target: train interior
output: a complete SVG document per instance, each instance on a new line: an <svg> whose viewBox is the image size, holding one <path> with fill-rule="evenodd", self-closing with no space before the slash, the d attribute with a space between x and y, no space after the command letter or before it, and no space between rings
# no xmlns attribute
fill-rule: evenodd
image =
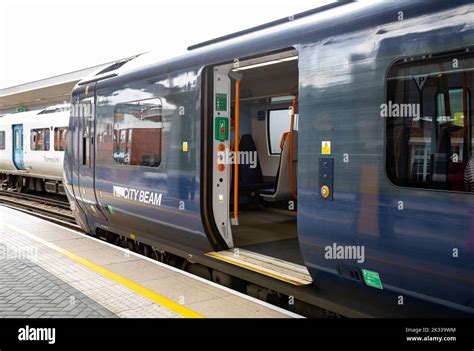
<svg viewBox="0 0 474 351"><path fill-rule="evenodd" d="M300 279L305 273L304 262L300 253L297 235L297 220L298 116L297 98L298 90L298 55L296 50L290 50L279 54L244 61L230 67L230 107L228 111L230 117L229 140L228 148L234 152L234 160L225 173L228 178L229 201L228 212L232 242L230 252L234 252L238 249L240 259L235 260L235 256L217 257L241 266L260 271L270 269L267 275L276 276L282 275L287 282L294 283L294 275L286 276L288 272L297 271ZM306 276L296 285L305 285Z"/></svg>

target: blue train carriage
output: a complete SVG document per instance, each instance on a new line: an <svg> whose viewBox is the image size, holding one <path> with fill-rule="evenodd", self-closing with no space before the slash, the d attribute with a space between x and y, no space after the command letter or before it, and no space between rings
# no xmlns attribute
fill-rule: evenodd
<svg viewBox="0 0 474 351"><path fill-rule="evenodd" d="M73 92L65 170L66 190L83 227L93 234L121 236L120 242L147 250L166 251L210 267L240 267L233 273L257 282L283 281L290 296L309 291L315 304L341 306L375 316L473 315L474 200L471 192L472 109L474 24L473 5L468 2L400 3L336 3L299 16L190 47L178 58L144 55L124 60L78 83Z"/></svg>

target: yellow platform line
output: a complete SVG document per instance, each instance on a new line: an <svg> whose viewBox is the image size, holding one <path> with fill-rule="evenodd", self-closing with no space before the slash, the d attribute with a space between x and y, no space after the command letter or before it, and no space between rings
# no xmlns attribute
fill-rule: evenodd
<svg viewBox="0 0 474 351"><path fill-rule="evenodd" d="M18 232L62 254L72 260L107 278L116 282L160 305L186 318L203 318L205 317L151 290L116 273L109 270L82 257L45 240L35 236L19 228L16 228L4 223L3 225L14 232Z"/></svg>

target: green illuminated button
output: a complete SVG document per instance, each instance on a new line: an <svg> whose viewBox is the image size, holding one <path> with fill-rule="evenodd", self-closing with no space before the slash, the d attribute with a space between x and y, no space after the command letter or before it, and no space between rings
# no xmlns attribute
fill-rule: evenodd
<svg viewBox="0 0 474 351"><path fill-rule="evenodd" d="M365 284L371 287L377 288L379 289L383 289L382 283L378 272L362 269L363 277Z"/></svg>
<svg viewBox="0 0 474 351"><path fill-rule="evenodd" d="M220 141L222 142L227 140L229 132L228 131L229 121L227 117L216 117L215 120L215 139Z"/></svg>

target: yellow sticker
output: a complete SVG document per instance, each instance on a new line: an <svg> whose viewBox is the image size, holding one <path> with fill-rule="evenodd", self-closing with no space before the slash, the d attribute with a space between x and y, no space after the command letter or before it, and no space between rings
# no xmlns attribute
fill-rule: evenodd
<svg viewBox="0 0 474 351"><path fill-rule="evenodd" d="M188 143L187 142L183 142L183 152L187 152L188 150Z"/></svg>
<svg viewBox="0 0 474 351"><path fill-rule="evenodd" d="M452 125L460 127L464 127L464 113L462 112L455 112L454 115L454 122L453 120Z"/></svg>
<svg viewBox="0 0 474 351"><path fill-rule="evenodd" d="M330 155L331 153L331 142L329 141L322 141L322 149L321 153L324 155Z"/></svg>
<svg viewBox="0 0 474 351"><path fill-rule="evenodd" d="M89 90L89 86L86 86L85 91L85 95L88 95Z"/></svg>

